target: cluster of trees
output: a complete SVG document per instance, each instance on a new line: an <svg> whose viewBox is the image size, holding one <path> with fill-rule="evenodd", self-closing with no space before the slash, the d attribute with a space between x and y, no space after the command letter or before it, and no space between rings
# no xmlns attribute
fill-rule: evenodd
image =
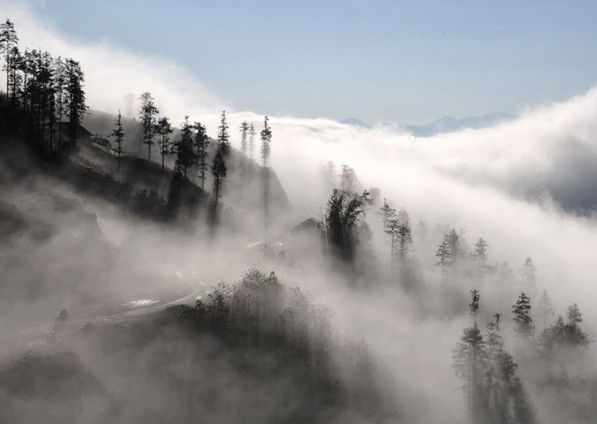
<svg viewBox="0 0 597 424"><path fill-rule="evenodd" d="M475 423L518 424L535 423L535 418L522 382L516 371L518 367L512 356L504 347L503 335L501 325L501 314L495 314L492 320L487 323L485 338L480 328L478 321L480 295L477 290L471 290L471 301L469 305L473 325L464 329L462 336L455 349L453 357L454 368L463 385L466 395L469 422Z"/></svg>
<svg viewBox="0 0 597 424"><path fill-rule="evenodd" d="M210 224L214 227L217 223L219 199L222 195L224 183L228 169L228 161L231 151L230 134L226 111L222 112L215 141L216 145L215 150L210 148L211 139L207 134L206 126L197 121L192 124L187 115L178 130L178 136L173 139L172 135L175 131L168 117L159 115L159 111L154 98L149 92L143 92L140 97L141 104L139 114L142 133L142 143L147 146L147 159L151 160L151 149L154 144L158 143L161 160L162 174L165 170L166 158L171 155L175 157L174 171L177 177L187 179L189 171L193 171L193 181L199 180L200 186L204 191L209 174L212 178L212 202L210 210ZM267 223L269 201L268 196L268 180L266 170L271 148L272 131L269 125L269 119L266 115L264 122L264 127L261 133L261 156L264 173L264 215ZM241 135L241 152L252 159L256 132L253 124L243 121L240 127ZM118 170L124 150L124 132L119 111L115 127L111 135L117 146Z"/></svg>
<svg viewBox="0 0 597 424"><path fill-rule="evenodd" d="M3 69L6 73L6 93L0 100L0 134L23 137L45 155L63 158L75 149L83 118L87 111L83 72L80 63L70 58L53 57L50 53L35 49L20 51L19 39L13 22L8 18L0 27L0 53L3 59ZM217 149L210 149L210 140L205 126L199 122L191 123L187 116L177 132L178 137L174 137L175 129L168 117L160 115L155 99L148 91L140 95L141 104L140 111L141 141L147 148L147 159L152 160L152 146L158 143L163 173L166 165L166 157L175 156L174 170L177 177L186 179L189 172L193 170L193 183L198 178L200 187L205 190L207 178L212 177L213 200L210 211L212 223L217 221L218 202L221 197L229 165L228 160L231 150L229 127L225 110L222 114L216 139ZM260 153L263 175L264 221L269 222L269 177L267 170L271 149L272 132L267 115L260 136L261 146ZM116 145L114 151L118 164L118 182L121 178L121 163L126 150L125 141L126 134L120 110L110 136ZM253 124L243 121L240 127L241 137L241 153L253 159L257 132Z"/></svg>
<svg viewBox="0 0 597 424"><path fill-rule="evenodd" d="M453 361L455 372L463 383L463 387L467 395L467 404L470 422L513 423L532 423L536 421L521 379L516 373L518 366L510 353L505 350L501 322L501 314L495 314L487 324L485 337L481 332L478 321L480 295L478 290L472 290L469 306L472 319L472 326L465 328L463 334L454 351ZM568 362L577 355L584 353L590 341L588 335L581 329L582 315L576 303L568 307L566 313L567 321L560 315L553 326L544 328L539 337L535 338L535 330L531 310L531 298L522 291L512 308L512 320L514 332L517 336L521 354L530 356L530 363L542 363L547 366L539 372L547 376L558 362ZM540 304L540 314L550 310L551 302L544 291Z"/></svg>
<svg viewBox="0 0 597 424"><path fill-rule="evenodd" d="M291 403L300 401L299 397L306 390L310 399L318 399L317 404L325 404L327 408L349 408L369 419L379 420L388 412L389 404L384 404L384 394L380 389L380 371L363 343L341 342L334 335L330 320L330 313L327 308L313 304L311 298L299 288L290 288L281 283L273 271L269 274L253 269L246 272L240 282L234 285L219 284L206 300L197 300L195 307L185 309L183 314L195 330L202 334L208 333L223 339L234 348L242 348L242 358L255 349L264 350L285 362L285 369L305 370L303 379L308 385L302 388L303 382L294 380L300 386L294 389L295 397Z"/></svg>
<svg viewBox="0 0 597 424"><path fill-rule="evenodd" d="M29 142L34 143L46 154L59 153L66 154L75 148L78 135L78 129L82 119L87 110L84 88L84 75L79 62L69 58L53 57L50 53L35 49L25 49L22 53L19 47L19 40L13 22L8 19L0 25L0 47L4 60L3 68L6 73L6 85L7 89L4 101L9 105L11 114L0 130L9 133L23 133Z"/></svg>

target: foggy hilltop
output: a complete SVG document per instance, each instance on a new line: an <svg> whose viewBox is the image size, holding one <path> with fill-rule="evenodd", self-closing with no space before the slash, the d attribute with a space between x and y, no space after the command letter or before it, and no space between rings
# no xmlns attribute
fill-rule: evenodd
<svg viewBox="0 0 597 424"><path fill-rule="evenodd" d="M597 419L597 286L593 261L596 242L597 88L563 102L531 107L515 115L498 114L415 127L369 126L356 120L306 119L279 113L265 115L228 108L211 99L187 73L167 63L62 38L17 7L0 25L0 241L0 423L289 423L522 424L595 423Z"/></svg>

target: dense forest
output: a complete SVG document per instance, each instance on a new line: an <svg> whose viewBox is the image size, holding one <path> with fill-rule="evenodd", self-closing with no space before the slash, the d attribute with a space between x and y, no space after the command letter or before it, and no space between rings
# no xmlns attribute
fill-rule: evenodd
<svg viewBox="0 0 597 424"><path fill-rule="evenodd" d="M319 187L304 187L309 195L324 193L319 216L297 216L271 161L277 145L275 118L235 122L222 110L217 127L209 128L196 117L167 117L150 91L138 93L137 116L124 116L119 110L98 112L87 107L84 69L77 60L22 46L12 20L0 24L0 44L7 91L0 93L0 261L4 276L0 285L0 362L0 415L13 422L89 422L355 422L452 422L520 424L568 422L591 423L597 418L597 381L591 335L583 329L583 316L578 303L567 305L552 297L530 252L513 265L492 256L491 240L481 236L470 239L465 228L420 218L357 175L356 164L337 164L332 159L318 168ZM425 352L429 376L416 376L418 351ZM147 299L140 309L123 309L123 299ZM373 323L364 330L345 317L364 317ZM457 327L459 335L447 342L438 332L452 333ZM410 338L399 339L393 326L403 327ZM116 243L107 233L127 233ZM446 397L448 406L433 405L438 397ZM432 371L449 367L450 376ZM439 409L451 409L441 420Z"/></svg>

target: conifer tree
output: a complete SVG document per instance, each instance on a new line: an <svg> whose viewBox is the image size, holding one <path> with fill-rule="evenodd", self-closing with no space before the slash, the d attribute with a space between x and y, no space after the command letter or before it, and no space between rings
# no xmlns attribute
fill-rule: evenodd
<svg viewBox="0 0 597 424"><path fill-rule="evenodd" d="M388 224L388 228L384 231L391 236L391 256L392 260L391 265L392 273L394 274L398 268L398 264L400 264L400 269L404 270L406 265L406 258L409 247L412 243L412 237L410 228L407 222L397 218L392 218Z"/></svg>
<svg viewBox="0 0 597 424"><path fill-rule="evenodd" d="M218 205L222 192L223 181L227 174L227 170L222 149L218 147L211 166L211 171L213 178L213 204L211 212L211 223L212 231L215 230L218 220Z"/></svg>
<svg viewBox="0 0 597 424"><path fill-rule="evenodd" d="M268 116L265 116L264 121L264 127L260 133L261 143L261 150L262 166L265 168L267 165L267 161L270 155L270 147L272 135L272 131L268 124L269 119Z"/></svg>
<svg viewBox="0 0 597 424"><path fill-rule="evenodd" d="M230 151L230 136L228 131L229 127L228 125L225 111L222 111L220 125L218 128L218 134L217 138L218 144L218 149L219 149L223 159L224 159L229 155Z"/></svg>
<svg viewBox="0 0 597 424"><path fill-rule="evenodd" d="M205 182L209 166L207 161L208 157L208 149L210 141L207 135L205 126L198 122L195 122L195 148L197 156L197 174L201 182L201 188L205 190Z"/></svg>
<svg viewBox="0 0 597 424"><path fill-rule="evenodd" d="M159 138L158 142L160 146L161 164L162 174L164 173L165 167L165 156L171 153L171 149L170 134L174 131L169 120L167 117L161 117L157 122L156 126L155 131Z"/></svg>
<svg viewBox="0 0 597 424"><path fill-rule="evenodd" d="M151 147L154 143L154 139L156 134L157 118L159 111L155 103L153 96L148 92L144 92L140 97L141 103L140 114L140 118L143 131L143 137L142 142L148 146L148 161L151 161Z"/></svg>
<svg viewBox="0 0 597 424"><path fill-rule="evenodd" d="M515 329L517 333L523 337L527 338L532 336L534 331L533 322L530 312L531 312L531 306L530 299L523 291L518 298L516 302L512 307L513 319L516 325Z"/></svg>
<svg viewBox="0 0 597 424"><path fill-rule="evenodd" d="M485 264L487 260L487 252L488 244L483 238L479 238L475 245L475 250L474 255L478 262L479 261L481 264Z"/></svg>
<svg viewBox="0 0 597 424"><path fill-rule="evenodd" d="M56 107L56 118L59 123L63 122L65 117L66 101L66 84L65 61L59 56L54 62L55 76L54 81L55 87L54 87ZM58 135L57 142L59 151L64 140L62 132L63 124L58 124Z"/></svg>
<svg viewBox="0 0 597 424"><path fill-rule="evenodd" d="M480 423L484 422L483 417L484 401L483 397L486 362L486 345L481 332L476 321L472 326L464 329L463 333L453 353L453 364L456 374L461 380L463 384L463 388L467 395L467 406L469 422L474 423Z"/></svg>
<svg viewBox="0 0 597 424"><path fill-rule="evenodd" d="M261 145L262 170L263 184L263 194L264 216L264 226L266 233L269 225L269 174L267 168L267 162L270 155L272 132L268 124L269 118L265 115L264 122L264 127L260 133Z"/></svg>
<svg viewBox="0 0 597 424"><path fill-rule="evenodd" d="M552 302L547 290L544 290L537 304L537 315L541 320L543 329L547 329L547 323L550 317L555 315L555 310L553 306Z"/></svg>
<svg viewBox="0 0 597 424"><path fill-rule="evenodd" d="M384 230L387 230L389 226L390 222L396 215L396 210L389 205L386 198L384 198L382 207L380 208L379 213L379 214L382 218L383 226Z"/></svg>
<svg viewBox="0 0 597 424"><path fill-rule="evenodd" d="M435 266L439 266L441 268L442 280L445 282L447 278L447 271L451 264L451 255L448 243L446 240L443 240L441 244L439 245L435 255L439 259Z"/></svg>
<svg viewBox="0 0 597 424"><path fill-rule="evenodd" d="M522 267L519 272L523 281L530 285L535 283L536 275L536 268L531 258L527 257Z"/></svg>
<svg viewBox="0 0 597 424"><path fill-rule="evenodd" d="M124 153L123 146L125 133L124 133L122 124L121 119L121 113L119 109L116 123L111 135L114 139L116 143L117 147L116 151L118 164L118 181L120 181L121 159Z"/></svg>
<svg viewBox="0 0 597 424"><path fill-rule="evenodd" d="M454 228L444 235L444 240L448 247L450 254L450 261L451 265L455 265L461 257L460 236Z"/></svg>
<svg viewBox="0 0 597 424"><path fill-rule="evenodd" d="M189 117L185 115L185 119L181 127L180 138L175 143L175 151L177 155L176 166L176 171L186 179L187 174L187 170L195 165L197 161L197 156L193 144L193 127L189 121Z"/></svg>
<svg viewBox="0 0 597 424"><path fill-rule="evenodd" d="M468 306L469 306L469 309L470 313L474 320L476 320L476 317L479 311L479 307L480 297L479 291L477 289L473 289L470 293L471 293L471 301Z"/></svg>
<svg viewBox="0 0 597 424"><path fill-rule="evenodd" d="M69 133L70 151L76 147L76 141L78 137L78 128L83 117L87 110L85 94L83 89L84 85L84 75L79 63L71 59L66 59L65 64L65 80L66 102L66 108L69 121Z"/></svg>
<svg viewBox="0 0 597 424"><path fill-rule="evenodd" d="M366 206L370 203L369 194L366 190L360 195L348 192L342 190L334 189L332 195L328 201L326 214L324 219L329 246L331 246L335 255L340 259L347 263L352 265L354 257L355 248L358 242L357 228L360 218L364 215Z"/></svg>
<svg viewBox="0 0 597 424"><path fill-rule="evenodd" d="M582 321L582 315L576 303L568 307L566 312L567 320L565 322L562 316L558 316L556 323L552 326L547 328L542 332L540 340L541 349L540 356L549 360L559 359L565 361L576 358L570 356L574 353L583 353L591 341L588 335L583 331L581 325ZM557 357L559 352L563 352L563 357Z"/></svg>
<svg viewBox="0 0 597 424"><path fill-rule="evenodd" d="M254 142L255 136L257 133L255 129L253 124L250 124L249 131L249 157L252 161L253 160L254 150Z"/></svg>
<svg viewBox="0 0 597 424"><path fill-rule="evenodd" d="M7 99L10 95L14 99L17 94L14 92L10 93L10 75L16 72L17 63L15 61L15 49L18 45L19 40L13 23L9 18L4 23L0 24L0 48L4 56L5 63L3 69L6 70L6 89Z"/></svg>
<svg viewBox="0 0 597 424"><path fill-rule="evenodd" d="M247 138L248 132L250 128L248 122L244 120L241 124L240 128L241 136L241 151L243 155L247 156Z"/></svg>
<svg viewBox="0 0 597 424"><path fill-rule="evenodd" d="M358 179L356 173L353 168L347 165L342 165L342 170L340 174L340 186L342 190L349 192L355 192L357 184Z"/></svg>

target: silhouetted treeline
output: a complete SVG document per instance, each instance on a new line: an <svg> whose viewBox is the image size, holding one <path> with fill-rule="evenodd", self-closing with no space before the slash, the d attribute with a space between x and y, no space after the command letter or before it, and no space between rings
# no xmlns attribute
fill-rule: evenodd
<svg viewBox="0 0 597 424"><path fill-rule="evenodd" d="M62 157L75 149L83 116L87 110L84 88L84 75L79 62L73 59L53 58L50 53L34 49L21 51L18 44L19 40L13 23L8 18L0 27L0 39L7 77L7 91L2 101L0 123L0 135L4 138L19 136L24 138L41 155Z"/></svg>

